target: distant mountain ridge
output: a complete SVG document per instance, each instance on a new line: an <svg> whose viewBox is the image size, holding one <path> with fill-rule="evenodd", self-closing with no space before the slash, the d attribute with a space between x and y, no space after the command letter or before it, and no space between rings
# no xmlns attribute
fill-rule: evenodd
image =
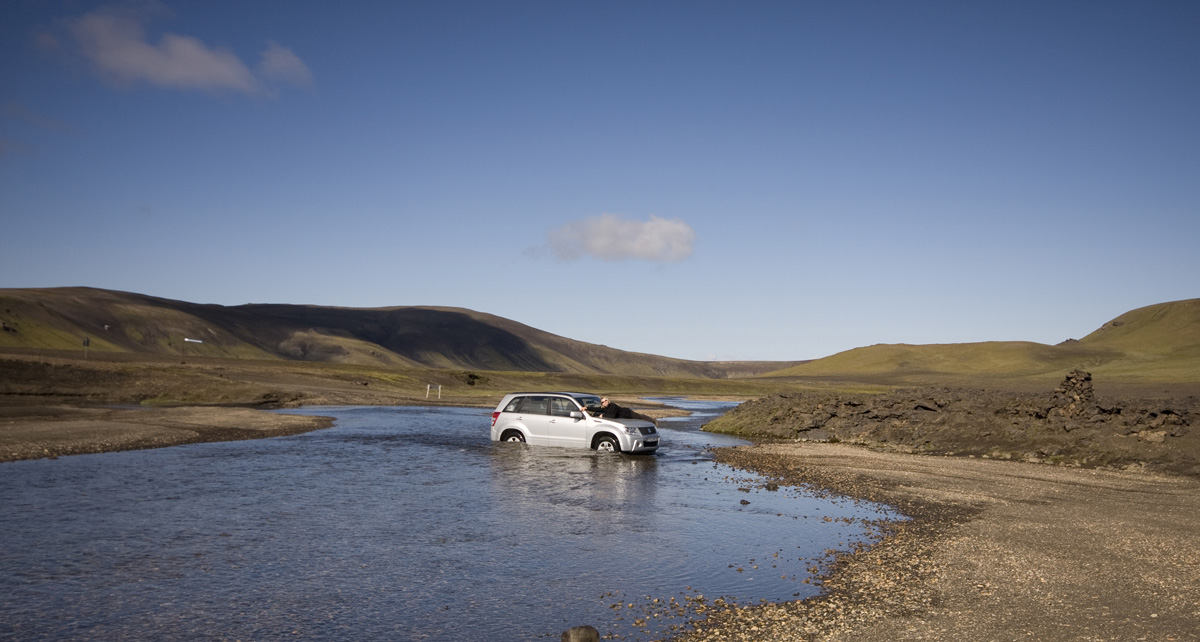
<svg viewBox="0 0 1200 642"><path fill-rule="evenodd" d="M710 379L752 377L854 381L885 385L997 380L1055 381L1077 367L1120 381L1200 383L1200 298L1141 307L1113 319L1083 338L1054 345L1018 341L920 345L886 344L857 348L813 361L761 362L701 362L629 352L558 336L502 317L462 308L417 306L351 308L279 304L216 305L197 304L125 292L79 287L36 289L0 289L0 350L80 350L82 339L88 337L91 351L159 355L188 354L198 356L341 363L386 367L677 377ZM204 343L183 343L187 337Z"/></svg>
<svg viewBox="0 0 1200 642"><path fill-rule="evenodd" d="M461 308L413 306L378 308L350 308L278 304L251 304L235 306L190 303L139 294L91 288L77 287L37 289L0 289L0 348L78 350L86 336L93 351L168 355L185 353L201 356L312 361L400 367L417 367L508 371L621 374L709 378L744 377L792 365L799 362L699 362L624 351L558 336L497 316ZM184 342L185 337L204 343Z"/></svg>

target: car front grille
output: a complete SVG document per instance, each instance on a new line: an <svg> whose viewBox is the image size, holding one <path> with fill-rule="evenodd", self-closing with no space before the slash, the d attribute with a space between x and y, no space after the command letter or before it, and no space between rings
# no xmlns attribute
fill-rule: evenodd
<svg viewBox="0 0 1200 642"><path fill-rule="evenodd" d="M656 429L653 427L639 427L639 432L643 435L656 434Z"/></svg>

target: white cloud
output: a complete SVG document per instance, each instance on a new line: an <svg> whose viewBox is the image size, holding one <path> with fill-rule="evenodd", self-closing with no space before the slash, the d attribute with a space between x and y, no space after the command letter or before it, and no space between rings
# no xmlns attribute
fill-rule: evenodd
<svg viewBox="0 0 1200 642"><path fill-rule="evenodd" d="M310 86L313 81L311 71L296 54L289 49L284 47L273 41L269 41L267 50L263 52L258 68L260 74L265 78L299 86Z"/></svg>
<svg viewBox="0 0 1200 642"><path fill-rule="evenodd" d="M298 85L309 85L313 79L306 65L290 50L271 41L262 55L258 76L233 52L223 48L211 47L195 37L165 33L157 44L148 42L143 27L144 17L134 13L109 9L101 9L75 20L70 31L84 56L91 61L102 76L118 84L128 85L140 82L177 89L229 90L247 93L260 93L264 91L263 80L280 81Z"/></svg>
<svg viewBox="0 0 1200 642"><path fill-rule="evenodd" d="M691 256L696 233L690 226L678 219L664 219L652 215L647 222L624 220L612 214L603 214L582 220L571 222L549 232L548 237L550 245L559 259L574 260L583 256L590 256L609 261L618 261L632 258L658 262L679 262Z"/></svg>

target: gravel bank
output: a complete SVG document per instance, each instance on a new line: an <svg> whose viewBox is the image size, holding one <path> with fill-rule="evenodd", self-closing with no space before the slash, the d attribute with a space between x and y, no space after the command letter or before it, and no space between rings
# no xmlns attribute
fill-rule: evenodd
<svg viewBox="0 0 1200 642"><path fill-rule="evenodd" d="M0 406L0 462L81 454L163 447L183 444L271 437L306 432L331 426L333 420L323 417L278 414L247 408L214 407L210 406L134 409L52 405L31 407Z"/></svg>
<svg viewBox="0 0 1200 642"><path fill-rule="evenodd" d="M1191 478L1144 473L1073 469L1017 462L885 453L843 444L793 443L723 449L716 456L724 463L765 474L777 482L893 504L913 519L881 526L886 536L878 545L842 555L830 569L822 596L799 602L748 607L715 614L698 630L676 639L690 641L787 640L1197 640L1200 633L1200 482Z"/></svg>

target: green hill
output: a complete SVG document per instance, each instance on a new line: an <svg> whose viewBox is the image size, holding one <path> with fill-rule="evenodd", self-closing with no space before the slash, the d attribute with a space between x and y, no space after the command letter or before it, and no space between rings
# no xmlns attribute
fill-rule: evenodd
<svg viewBox="0 0 1200 642"><path fill-rule="evenodd" d="M1186 300L1149 306L1128 312L1105 324L1100 328L1080 340L1081 344L1109 347L1132 353L1163 355L1169 355L1183 350L1200 351L1200 299Z"/></svg>
<svg viewBox="0 0 1200 642"><path fill-rule="evenodd" d="M1061 379L1063 373L1078 368L1090 371L1100 378L1135 383L1200 383L1200 298L1155 305L1128 312L1081 339L1053 346L1030 342L994 342L925 345L883 344L854 349L764 375L775 378L819 378L895 384L961 383L970 380L992 383L1006 381L1051 382Z"/></svg>
<svg viewBox="0 0 1200 642"><path fill-rule="evenodd" d="M1079 368L1092 372L1099 380L1143 384L1165 382L1200 385L1200 298L1154 305L1123 314L1082 339L1053 346L1029 342L994 342L922 345L879 345L857 348L810 362L698 362L630 352L564 338L505 318L461 308L431 307L347 308L273 304L230 306L198 304L129 293L87 288L0 289L0 351L42 353L81 351L83 337L89 337L91 352L112 355L177 355L340 364L390 368L421 368L707 379L762 377L787 385L819 382L879 386L942 384L1012 385L1016 383L1042 386L1058 382L1065 372ZM204 343L184 342L185 337Z"/></svg>
<svg viewBox="0 0 1200 642"><path fill-rule="evenodd" d="M288 360L389 367L426 368L710 378L751 376L796 362L698 362L624 351L564 338L504 318L460 308L432 307L349 308L263 304L228 306L189 303L137 294L89 288L54 288L46 289L0 289L0 350L79 351L86 336L92 352Z"/></svg>

